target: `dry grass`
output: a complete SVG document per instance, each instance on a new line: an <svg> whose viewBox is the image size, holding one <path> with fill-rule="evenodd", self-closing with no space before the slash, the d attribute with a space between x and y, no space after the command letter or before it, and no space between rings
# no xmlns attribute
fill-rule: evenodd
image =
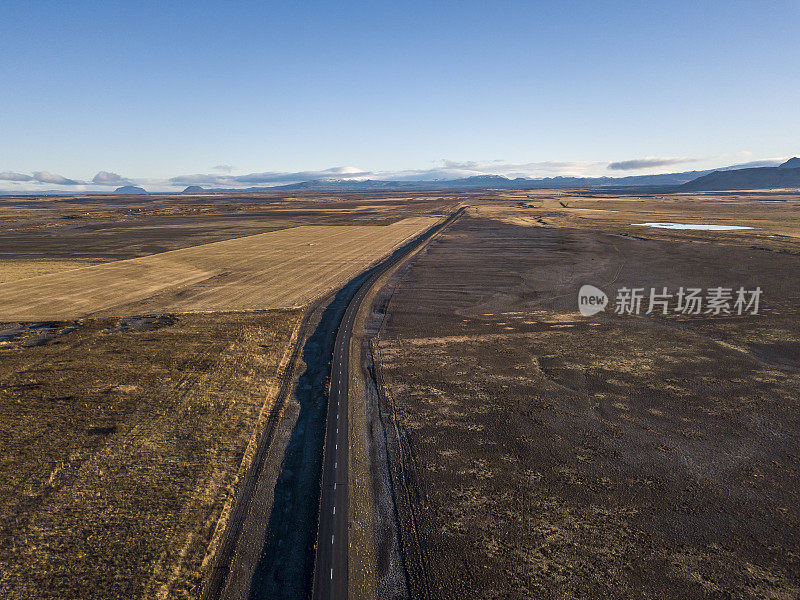
<svg viewBox="0 0 800 600"><path fill-rule="evenodd" d="M482 206L450 228L413 261L387 306L387 324L378 337L377 373L383 378L393 481L412 596L430 598L797 598L799 593L798 398L800 367L797 297L800 254L797 199L772 205L744 195L732 200L588 198L552 192L522 199L509 206ZM610 291L625 286L761 286L765 295L760 315L676 317L599 315L583 319L576 310L577 289L588 282ZM752 233L653 230L629 225L644 221L729 222L760 227Z"/></svg>
<svg viewBox="0 0 800 600"><path fill-rule="evenodd" d="M209 569L240 478L246 471L275 396L300 311L267 311L255 313L222 313L179 316L174 324L152 331L106 333L114 320L84 320L77 329L39 347L0 347L0 435L4 449L0 467L0 597L10 600L52 598L196 598Z"/></svg>
<svg viewBox="0 0 800 600"><path fill-rule="evenodd" d="M659 239L709 241L719 239L720 232L689 230L659 230L633 224L647 222L671 222L751 226L752 230L723 232L725 240L743 243L758 243L774 248L789 248L800 239L800 198L797 194L753 193L646 195L615 195L611 193L596 193L547 190L539 192L509 193L502 198L506 201L475 207L472 214L514 225L546 227L570 227L603 231L613 228L633 235Z"/></svg>
<svg viewBox="0 0 800 600"><path fill-rule="evenodd" d="M300 306L325 292L341 285L370 264L433 224L435 219L427 217L405 219L388 226L304 226L207 244L148 256L35 277L16 282L0 284L0 296L4 300L0 309L0 320L72 319L88 315L154 311L189 312L199 311L248 310Z"/></svg>
<svg viewBox="0 0 800 600"><path fill-rule="evenodd" d="M87 259L65 259L61 260L33 259L19 258L21 259L5 259L0 262L0 284L7 283L53 273L60 273L70 270L90 266L98 263L102 261Z"/></svg>
<svg viewBox="0 0 800 600"><path fill-rule="evenodd" d="M263 310L299 306L340 285L437 221L440 202L424 198L407 203L391 198L373 201L311 198L289 202L282 197L212 198L136 198L4 199L0 206L0 366L0 441L0 598L196 598L208 577L239 486L271 409L302 310ZM182 313L124 320L136 326L118 328L114 317L147 313Z"/></svg>

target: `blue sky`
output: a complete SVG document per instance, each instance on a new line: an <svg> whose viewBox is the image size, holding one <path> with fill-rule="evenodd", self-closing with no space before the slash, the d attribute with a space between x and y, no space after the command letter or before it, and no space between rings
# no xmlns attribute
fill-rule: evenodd
<svg viewBox="0 0 800 600"><path fill-rule="evenodd" d="M0 189L102 189L130 180L158 190L191 183L249 185L312 177L447 177L487 172L513 176L622 175L691 170L791 156L800 152L800 43L800 2L681 2L176 2L4 2L0 3ZM608 164L620 162L632 168L612 169Z"/></svg>

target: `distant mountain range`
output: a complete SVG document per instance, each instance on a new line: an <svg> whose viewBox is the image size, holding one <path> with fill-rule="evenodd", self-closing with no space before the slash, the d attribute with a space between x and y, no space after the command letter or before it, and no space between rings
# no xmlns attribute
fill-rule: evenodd
<svg viewBox="0 0 800 600"><path fill-rule="evenodd" d="M419 181L369 180L314 180L272 187L253 187L242 189L218 188L200 188L190 185L183 193L247 191L367 191L404 191L495 189L562 189L607 186L678 186L712 171L691 171L679 173L621 177L617 178L609 177L586 178L580 177L518 178L511 179L497 175L482 175L446 180Z"/></svg>
<svg viewBox="0 0 800 600"><path fill-rule="evenodd" d="M189 186L183 193L213 192L298 191L323 191L336 192L359 191L459 191L485 189L525 190L540 189L563 189L605 187L673 187L687 191L705 191L739 189L800 188L800 158L793 158L778 166L745 168L741 165L712 170L620 177L585 177L509 178L497 175L483 175L447 180L419 181L365 180L314 180L272 187L254 187L243 189L205 189L198 186Z"/></svg>
<svg viewBox="0 0 800 600"><path fill-rule="evenodd" d="M319 191L336 192L359 191L369 192L384 191L459 191L489 189L513 190L595 188L604 187L651 187L668 188L674 191L703 191L752 189L800 188L800 158L794 157L777 166L761 166L765 164L775 164L768 161L731 166L713 170L619 177L585 177L509 178L498 175L482 175L446 180L408 180L404 181L386 180L372 180L324 179L307 181L272 187L226 188L206 188L191 184L180 193L189 194L227 192L293 191ZM2 195L22 194L29 195L62 195L69 194L68 190L47 190L22 192L0 191ZM125 185L114 190L113 194L147 194L146 189L132 185ZM88 195L102 195L110 192L79 192Z"/></svg>
<svg viewBox="0 0 800 600"><path fill-rule="evenodd" d="M357 190L374 191L384 189L415 190L458 190L481 189L540 189L592 187L605 186L644 186L681 185L709 171L692 171L690 172L613 178L609 177L585 178L580 177L518 178L511 179L497 175L483 175L447 180L423 181L384 181L380 180L350 181L346 180L332 181L319 180L281 186L276 189L291 190Z"/></svg>

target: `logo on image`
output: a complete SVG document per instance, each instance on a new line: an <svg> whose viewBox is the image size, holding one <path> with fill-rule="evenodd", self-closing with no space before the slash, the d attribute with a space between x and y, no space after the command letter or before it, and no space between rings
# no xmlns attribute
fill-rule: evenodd
<svg viewBox="0 0 800 600"><path fill-rule="evenodd" d="M672 292L666 285L659 288L629 287L619 288L616 292L613 313L619 315L648 315L652 314L707 315L715 316L734 315L738 316L759 314L762 291L760 287L750 290L740 286L739 288L718 286L704 289L699 287L680 287ZM609 302L608 296L600 289L591 285L583 285L578 292L578 307L581 315L588 317L604 311Z"/></svg>
<svg viewBox="0 0 800 600"><path fill-rule="evenodd" d="M591 285L583 285L580 289L578 295L578 300L579 310L582 315L587 317L592 316L604 310L608 303L608 297L603 291L596 287Z"/></svg>

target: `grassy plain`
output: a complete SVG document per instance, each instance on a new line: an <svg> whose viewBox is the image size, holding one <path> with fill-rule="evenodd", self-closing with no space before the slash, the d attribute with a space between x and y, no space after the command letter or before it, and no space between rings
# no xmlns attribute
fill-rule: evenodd
<svg viewBox="0 0 800 600"><path fill-rule="evenodd" d="M800 199L781 192L638 196L611 190L392 196L387 194L283 197L277 194L137 197L3 198L0 205L0 382L0 596L11 598L196 598L210 570L239 480L248 467L306 302L343 281L465 198L476 206L399 271L375 347L389 450L402 550L412 591L418 597L687 597L796 598L800 576L800 431L797 420L799 375ZM612 291L627 286L762 286L762 313L756 316L577 316L576 289L585 282ZM352 538L365 541L351 568L359 590L399 590L405 579L383 534L359 529ZM669 231L634 225L650 221L751 225L743 232ZM367 508L375 503L392 519L384 487L353 493L358 528L368 527ZM351 410L360 431L375 431L375 410ZM350 477L367 469L368 448L359 445ZM374 551L375 565L357 562Z"/></svg>
<svg viewBox="0 0 800 600"><path fill-rule="evenodd" d="M212 195L84 196L68 197L0 196L0 266L7 260L40 259L52 260L71 259L89 259L100 262L133 258L239 237L304 225L387 225L404 218L429 214L454 201L422 195L397 197L388 194L329 196L319 194L293 197L272 193L253 193L242 196L227 194Z"/></svg>
<svg viewBox="0 0 800 600"><path fill-rule="evenodd" d="M343 198L319 196L289 199L271 193L238 198L227 196L0 198L0 289L0 430L0 598L197 598L207 580L234 500L270 412L304 307L290 309L339 284L423 227L449 203L429 198Z"/></svg>
<svg viewBox="0 0 800 600"><path fill-rule="evenodd" d="M276 385L300 310L205 315L177 315L149 331L115 330L117 319L84 319L70 324L76 328L37 346L18 346L15 339L3 349L0 379L0 424L3 454L0 466L0 595L4 598L195 598L209 567L239 480L249 465L257 436L275 399Z"/></svg>
<svg viewBox="0 0 800 600"><path fill-rule="evenodd" d="M486 598L795 598L800 592L800 426L797 421L800 380L800 199L787 195L628 196L612 192L508 194L507 200L477 207L421 252L398 282L377 344L379 368L404 557L413 596L425 598L481 597ZM610 311L587 319L577 313L577 291L585 282L600 287L613 297L619 287L762 287L763 297L759 315L614 315ZM632 225L647 221L708 222L755 226L746 232L668 231Z"/></svg>
<svg viewBox="0 0 800 600"><path fill-rule="evenodd" d="M189 197L87 197L70 199L4 198L0 206L0 224L5 232L0 243L0 320L68 319L91 315L116 315L148 311L248 310L302 305L327 290L339 286L363 268L436 220L425 216L440 207L443 202L427 198L370 198L358 200L315 197L299 200L264 194L238 200L229 196Z"/></svg>

